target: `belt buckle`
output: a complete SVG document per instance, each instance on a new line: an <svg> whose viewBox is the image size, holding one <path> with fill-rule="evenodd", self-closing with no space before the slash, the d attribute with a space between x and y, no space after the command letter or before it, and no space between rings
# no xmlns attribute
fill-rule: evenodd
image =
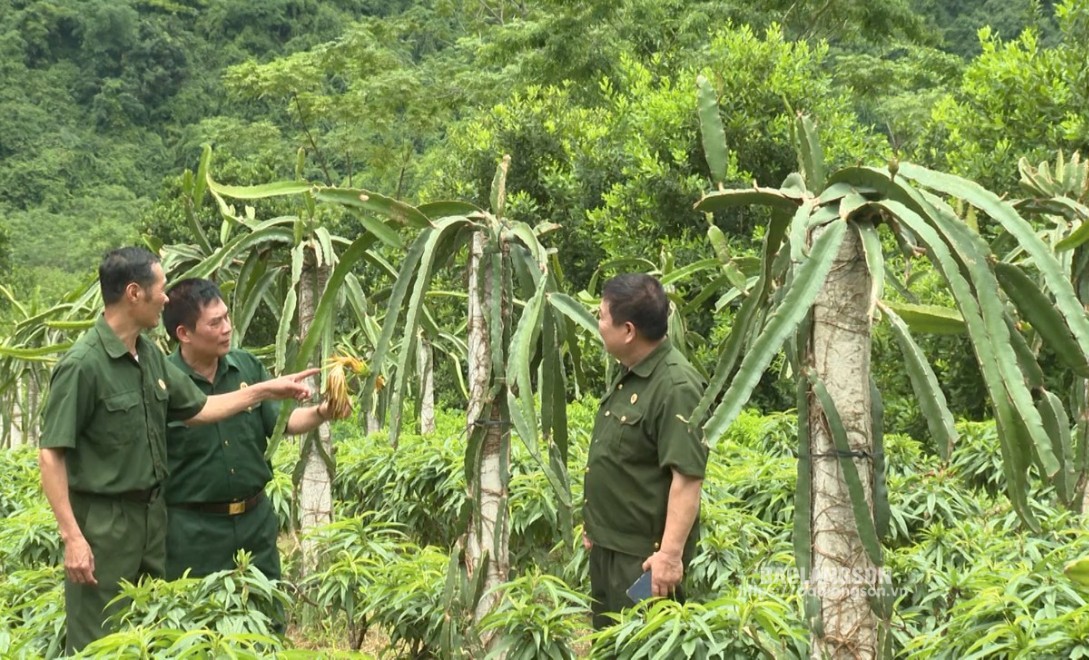
<svg viewBox="0 0 1089 660"><path fill-rule="evenodd" d="M246 501L241 501L239 502L230 502L228 505L228 515L236 515L244 513L246 509Z"/></svg>

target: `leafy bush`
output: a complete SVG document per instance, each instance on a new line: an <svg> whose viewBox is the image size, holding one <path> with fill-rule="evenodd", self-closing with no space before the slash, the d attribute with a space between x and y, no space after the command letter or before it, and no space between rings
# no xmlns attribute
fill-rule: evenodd
<svg viewBox="0 0 1089 660"><path fill-rule="evenodd" d="M0 528L0 573L44 565L54 565L63 560L63 548L51 508L42 496L40 500L28 503L17 512L8 516Z"/></svg>
<svg viewBox="0 0 1089 660"><path fill-rule="evenodd" d="M387 442L383 432L364 436L348 436L339 443L337 453L338 469L334 483L335 495L341 502L341 515L348 517L367 511L380 511L384 519L402 524L411 531L421 545L433 544L449 548L462 530L458 522L466 497L462 464L465 446L463 436L425 436L402 434L396 450Z"/></svg>
<svg viewBox="0 0 1089 660"><path fill-rule="evenodd" d="M701 512L701 536L696 553L689 565L686 579L686 586L690 595L697 600L708 600L739 587L746 577L775 563L792 566L793 559L790 530L765 522L748 512L733 499L707 499L703 501Z"/></svg>
<svg viewBox="0 0 1089 660"><path fill-rule="evenodd" d="M4 658L19 658L54 657L63 651L65 625L63 583L64 572L58 565L16 571L8 574L0 574L0 649L5 649Z"/></svg>
<svg viewBox="0 0 1089 660"><path fill-rule="evenodd" d="M955 474L945 469L938 468L924 473L910 473L904 476L893 475L888 482L890 514L888 543L894 546L914 543L919 532L934 525L955 525L958 521L979 517L983 511L981 504L971 491L965 490Z"/></svg>
<svg viewBox="0 0 1089 660"><path fill-rule="evenodd" d="M113 602L126 602L121 610L111 617L111 623L121 631L148 630L155 628L190 630L206 629L215 633L233 635L251 635L262 638L275 638L278 634L279 621L290 602L280 583L267 577L250 563L251 555L241 550L236 557L237 565L235 569L216 572L202 578L183 578L173 581L145 578L134 584L123 580L120 593Z"/></svg>
<svg viewBox="0 0 1089 660"><path fill-rule="evenodd" d="M307 600L319 608L324 616L339 612L345 616L348 628L348 636L353 649L358 649L368 630L368 621L364 609L364 594L369 592L377 575L383 566L417 550L416 546L408 542L398 526L380 521L371 513L359 517L339 520L311 532L311 539L319 550L317 569L304 580L300 587Z"/></svg>
<svg viewBox="0 0 1089 660"><path fill-rule="evenodd" d="M615 625L590 635L593 645L590 658L616 657L628 659L649 658L803 658L808 656L808 632L796 613L800 608L796 597L782 598L769 592L751 595L732 593L705 604L690 602L682 605L670 600L655 599L646 601L620 614Z"/></svg>
<svg viewBox="0 0 1089 660"><path fill-rule="evenodd" d="M472 622L472 613L483 587L468 580L458 549L449 555L432 546L421 547L408 540L399 525L378 519L378 514L370 513L360 517L335 522L317 529L311 537L321 549L319 569L301 585L306 597L325 614L340 612L347 617L352 645L357 648L370 627L377 626L389 637L391 649L400 649L414 658L432 652L446 658L467 653L471 658L480 647Z"/></svg>
<svg viewBox="0 0 1089 660"><path fill-rule="evenodd" d="M792 523L794 495L797 472L796 459L792 456L771 457L753 449L721 443L714 448L708 462L703 501L714 501L726 498L733 498L749 513L762 521L789 528Z"/></svg>
<svg viewBox="0 0 1089 660"><path fill-rule="evenodd" d="M497 607L480 622L479 629L484 637L494 634L499 636L488 656L530 660L538 658L570 659L575 657L571 644L577 634L586 624L586 617L590 607L589 597L584 593L572 590L566 583L556 577L533 571L498 587L501 597Z"/></svg>
<svg viewBox="0 0 1089 660"><path fill-rule="evenodd" d="M740 447L761 452L767 455L779 457L796 456L798 448L797 423L797 411L790 411L763 415L752 409L745 409L730 426L719 441L719 446Z"/></svg>
<svg viewBox="0 0 1089 660"><path fill-rule="evenodd" d="M4 451L3 458L0 462L0 519L5 519L26 508L34 501L40 497L39 474L37 463L37 452L33 447L23 446Z"/></svg>
<svg viewBox="0 0 1089 660"><path fill-rule="evenodd" d="M221 633L206 629L186 630L152 627L138 627L113 633L91 643L80 653L73 657L82 658L212 658L229 657L241 660L257 660L268 657L270 651L281 648L279 640L274 637L250 633Z"/></svg>
<svg viewBox="0 0 1089 660"><path fill-rule="evenodd" d="M1006 482L1002 467L1002 456L996 428L993 421L981 422L968 422L962 421L955 426L960 437L951 457L951 465L961 477L967 487L984 490L993 495L1004 491Z"/></svg>

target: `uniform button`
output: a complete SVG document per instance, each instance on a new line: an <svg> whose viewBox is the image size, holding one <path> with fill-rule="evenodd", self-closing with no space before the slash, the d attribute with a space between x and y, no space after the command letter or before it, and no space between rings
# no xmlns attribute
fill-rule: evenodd
<svg viewBox="0 0 1089 660"><path fill-rule="evenodd" d="M617 385L618 390L622 390L623 388L623 383L621 383Z"/></svg>
<svg viewBox="0 0 1089 660"><path fill-rule="evenodd" d="M657 542L654 543L654 548L655 550L659 550L660 546L661 545Z"/></svg>
<svg viewBox="0 0 1089 660"><path fill-rule="evenodd" d="M609 412L611 411L606 411L605 414L606 417L609 417L611 413Z"/></svg>
<svg viewBox="0 0 1089 660"><path fill-rule="evenodd" d="M230 474L235 474L235 469L233 468L230 469Z"/></svg>
<svg viewBox="0 0 1089 660"><path fill-rule="evenodd" d="M624 422L626 421L626 415L622 415L621 417L621 421Z"/></svg>
<svg viewBox="0 0 1089 660"><path fill-rule="evenodd" d="M229 441L224 441L224 446L229 446Z"/></svg>

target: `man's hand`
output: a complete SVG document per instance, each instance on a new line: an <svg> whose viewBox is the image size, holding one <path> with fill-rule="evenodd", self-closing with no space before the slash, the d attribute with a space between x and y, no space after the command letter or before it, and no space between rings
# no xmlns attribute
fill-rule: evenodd
<svg viewBox="0 0 1089 660"><path fill-rule="evenodd" d="M95 564L93 552L84 537L82 535L65 542L65 556L64 563L67 579L76 584L87 584L96 587L98 583L94 575Z"/></svg>
<svg viewBox="0 0 1089 660"><path fill-rule="evenodd" d="M330 402L327 400L319 404L318 409L318 414L325 420L337 420L344 419L350 416L353 411L350 404L336 409L330 406Z"/></svg>
<svg viewBox="0 0 1089 660"><path fill-rule="evenodd" d="M650 570L652 579L652 596L659 597L666 597L671 596L675 588L680 582L683 576L683 564L680 556L658 551L653 554L644 562L642 567L644 571Z"/></svg>
<svg viewBox="0 0 1089 660"><path fill-rule="evenodd" d="M305 380L320 372L320 368L312 368L265 381L258 385L268 394L268 398L277 399L288 399L293 398L299 401L305 401L311 398L312 394L310 386Z"/></svg>
<svg viewBox="0 0 1089 660"><path fill-rule="evenodd" d="M583 546L585 550L590 551L593 546L593 542L588 536L584 530L582 533L582 540Z"/></svg>

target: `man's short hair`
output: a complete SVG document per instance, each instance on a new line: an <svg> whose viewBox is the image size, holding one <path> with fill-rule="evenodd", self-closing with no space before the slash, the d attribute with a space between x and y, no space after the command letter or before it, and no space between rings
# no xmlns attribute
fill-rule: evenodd
<svg viewBox="0 0 1089 660"><path fill-rule="evenodd" d="M658 341L664 337L668 329L669 301L660 282L651 275L632 273L619 275L606 282L603 288L602 297L606 301L613 324L618 326L628 322L632 323L641 336L651 341Z"/></svg>
<svg viewBox="0 0 1089 660"><path fill-rule="evenodd" d="M135 283L144 288L151 286L156 280L151 267L160 261L157 255L142 247L133 246L111 250L104 255L99 267L99 283L104 304L111 305L121 300L127 286L131 283Z"/></svg>
<svg viewBox="0 0 1089 660"><path fill-rule="evenodd" d="M167 293L169 299L163 310L162 316L164 325L171 339L177 341L177 327L182 324L190 331L194 329L205 307L212 302L222 299L222 295L217 285L210 280L201 278L189 278L180 281L173 285Z"/></svg>

